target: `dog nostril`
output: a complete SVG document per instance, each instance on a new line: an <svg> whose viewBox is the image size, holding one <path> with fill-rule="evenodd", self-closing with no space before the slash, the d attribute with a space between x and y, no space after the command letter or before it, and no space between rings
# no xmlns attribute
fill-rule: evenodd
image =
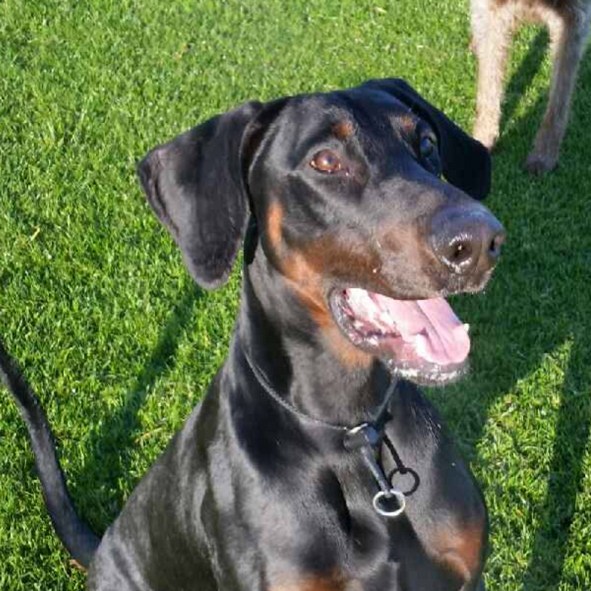
<svg viewBox="0 0 591 591"><path fill-rule="evenodd" d="M480 207L468 208L441 208L430 221L432 232L430 239L430 245L436 257L454 274L465 275L472 273L478 273L492 269L497 263L501 253L501 248L505 240L505 231L501 224L486 210Z"/></svg>
<svg viewBox="0 0 591 591"><path fill-rule="evenodd" d="M472 254L472 249L470 243L466 241L459 241L452 244L448 255L448 261L454 265L458 265L463 263L471 258Z"/></svg>
<svg viewBox="0 0 591 591"><path fill-rule="evenodd" d="M498 258L500 256L503 243L504 243L504 234L498 234L490 241L488 252L490 257L494 258Z"/></svg>

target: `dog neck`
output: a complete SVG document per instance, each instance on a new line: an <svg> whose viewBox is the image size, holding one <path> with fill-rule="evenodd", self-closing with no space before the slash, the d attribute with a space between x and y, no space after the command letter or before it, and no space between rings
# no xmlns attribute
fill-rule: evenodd
<svg viewBox="0 0 591 591"><path fill-rule="evenodd" d="M243 287L237 333L238 345L265 377L276 393L295 409L311 417L336 424L355 425L367 420L379 405L392 379L384 364L375 358L362 366L348 365L328 346L320 328L303 305L299 304L288 281L268 260L259 247L253 259L245 265Z"/></svg>

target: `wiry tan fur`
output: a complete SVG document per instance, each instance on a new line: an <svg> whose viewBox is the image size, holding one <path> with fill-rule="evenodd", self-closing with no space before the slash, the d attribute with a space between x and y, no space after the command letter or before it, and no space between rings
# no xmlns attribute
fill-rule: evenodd
<svg viewBox="0 0 591 591"><path fill-rule="evenodd" d="M591 0L471 0L472 45L478 59L477 113L473 132L474 136L490 149L498 139L505 65L512 34L522 22L535 22L545 24L549 30L551 51L553 58L553 70L548 103L544 117L525 165L531 173L542 173L553 169L557 164L560 147L566 128L578 66L585 48L591 17Z"/></svg>

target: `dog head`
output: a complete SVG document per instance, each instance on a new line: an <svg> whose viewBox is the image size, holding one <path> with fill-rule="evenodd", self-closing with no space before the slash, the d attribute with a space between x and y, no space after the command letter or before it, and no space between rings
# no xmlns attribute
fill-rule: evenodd
<svg viewBox="0 0 591 591"><path fill-rule="evenodd" d="M210 120L150 152L139 166L140 177L152 208L178 244L190 273L202 287L215 288L227 280L251 215L256 220L262 251L318 332L336 349L359 351L358 359L380 357L400 374L420 382L445 382L463 373L470 345L467 331L443 298L450 294L483 289L496 263L504 237L502 226L480 202L490 189L490 159L486 149L466 134L401 79L375 80L349 90L290 97L264 104L252 102Z"/></svg>

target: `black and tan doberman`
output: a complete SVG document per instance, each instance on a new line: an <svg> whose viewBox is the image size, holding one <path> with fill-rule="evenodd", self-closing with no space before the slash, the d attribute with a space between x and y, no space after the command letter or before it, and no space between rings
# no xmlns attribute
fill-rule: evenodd
<svg viewBox="0 0 591 591"><path fill-rule="evenodd" d="M483 589L482 572L487 546L487 511L476 483L448 437L438 414L415 384L444 384L464 374L470 346L468 331L443 298L452 294L479 291L485 286L497 261L504 238L502 224L479 202L490 189L489 153L400 79L370 81L353 89L285 98L264 104L252 102L210 120L150 152L139 166L140 179L153 210L178 244L189 271L198 284L211 289L223 284L244 241L244 277L240 309L227 358L201 403L127 501L122 511L100 541L76 515L56 460L49 428L32 392L3 348L0 354L1 374L19 403L31 435L48 510L60 537L74 557L89 568L89 590L218 591L442 591Z"/></svg>

